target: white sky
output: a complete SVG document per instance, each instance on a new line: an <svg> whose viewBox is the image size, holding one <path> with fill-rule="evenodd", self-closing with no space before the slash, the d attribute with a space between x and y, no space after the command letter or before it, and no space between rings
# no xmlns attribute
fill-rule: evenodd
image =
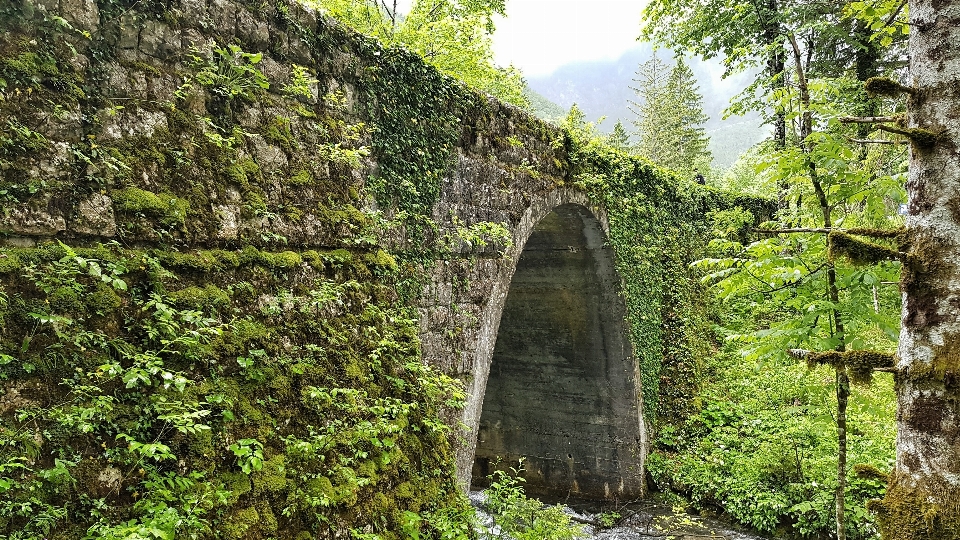
<svg viewBox="0 0 960 540"><path fill-rule="evenodd" d="M647 0L507 0L506 9L507 18L498 18L494 38L494 48L497 63L504 66L512 63L523 71L526 76L535 77L549 74L562 65L574 62L618 58L626 51L637 45L636 39L640 32L640 17Z"/></svg>
<svg viewBox="0 0 960 540"><path fill-rule="evenodd" d="M497 17L494 49L497 63L504 66L512 64L521 69L526 76L535 77L549 74L562 65L574 62L618 58L626 51L637 45L636 38L640 32L640 14L648 0L506 0L506 18ZM413 0L398 0L399 11L406 12Z"/></svg>

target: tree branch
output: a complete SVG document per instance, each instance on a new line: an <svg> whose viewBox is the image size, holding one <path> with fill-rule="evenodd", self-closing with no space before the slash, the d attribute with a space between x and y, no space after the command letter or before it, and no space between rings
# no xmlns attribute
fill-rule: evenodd
<svg viewBox="0 0 960 540"><path fill-rule="evenodd" d="M902 230L895 229L891 230L855 228L847 229L828 227L822 228L796 228L774 229L751 229L751 232L766 234L784 234L813 233L828 234L832 232L841 232L854 235L878 238L894 238L901 234Z"/></svg>
<svg viewBox="0 0 960 540"><path fill-rule="evenodd" d="M897 123L903 121L903 116L893 116L863 117L854 117L848 116L839 118L840 123L859 123L863 124L876 123Z"/></svg>
<svg viewBox="0 0 960 540"><path fill-rule="evenodd" d="M893 145L905 145L909 144L909 140L904 140L894 141L890 140L868 139L864 139L846 138L850 142L860 144L870 144Z"/></svg>

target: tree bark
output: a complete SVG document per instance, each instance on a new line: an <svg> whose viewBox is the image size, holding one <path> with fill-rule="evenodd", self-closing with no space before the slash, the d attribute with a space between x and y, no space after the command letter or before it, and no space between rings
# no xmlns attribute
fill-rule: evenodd
<svg viewBox="0 0 960 540"><path fill-rule="evenodd" d="M960 0L911 0L909 4L910 22L910 85L917 89L910 98L908 126L943 133L932 148L912 148L907 189L909 200L906 228L909 247L901 279L903 299L902 323L897 362L897 459L885 499L875 507L885 540L960 539L960 155L957 144L960 136Z"/></svg>

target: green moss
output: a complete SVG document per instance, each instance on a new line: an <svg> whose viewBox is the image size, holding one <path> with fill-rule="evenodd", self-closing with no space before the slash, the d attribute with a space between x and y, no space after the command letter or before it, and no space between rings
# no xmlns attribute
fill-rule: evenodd
<svg viewBox="0 0 960 540"><path fill-rule="evenodd" d="M251 246L247 246L243 250L240 255L239 259L242 264L259 264L271 269L287 269L297 267L303 263L303 259L298 253L291 251L287 251L275 253L257 250Z"/></svg>
<svg viewBox="0 0 960 540"><path fill-rule="evenodd" d="M239 267L241 263L241 257L238 253L221 250L199 251L186 253L161 250L157 250L152 253L164 266L171 269L197 271L206 273L219 272Z"/></svg>
<svg viewBox="0 0 960 540"><path fill-rule="evenodd" d="M889 480L889 474L883 472L874 465L867 463L859 463L854 465L853 472L858 479L865 480L874 480L885 483Z"/></svg>
<svg viewBox="0 0 960 540"><path fill-rule="evenodd" d="M259 531L258 538L267 538L272 537L278 532L278 521L271 507L267 501L261 500L256 505L260 516Z"/></svg>
<svg viewBox="0 0 960 540"><path fill-rule="evenodd" d="M8 251L0 251L0 274L5 274L17 272L23 267L19 257L15 253Z"/></svg>
<svg viewBox="0 0 960 540"><path fill-rule="evenodd" d="M907 484L911 479L895 477L891 482L882 501L869 501L868 507L876 516L880 526L883 540L942 540L960 538L960 491L957 487L935 482L929 477L926 478L927 485L918 486Z"/></svg>
<svg viewBox="0 0 960 540"><path fill-rule="evenodd" d="M86 306L90 311L99 315L106 315L115 311L122 306L123 301L113 288L103 283L99 283L93 292L85 298L85 302Z"/></svg>
<svg viewBox="0 0 960 540"><path fill-rule="evenodd" d="M47 299L52 309L57 313L74 313L82 310L82 303L79 294L73 289L65 287L61 287L51 292Z"/></svg>
<svg viewBox="0 0 960 540"><path fill-rule="evenodd" d="M244 157L230 163L227 167L225 172L229 180L238 185L246 191L251 189L251 182L258 182L261 178L262 172L258 164L251 157Z"/></svg>
<svg viewBox="0 0 960 540"><path fill-rule="evenodd" d="M366 264L390 271L398 271L398 266L396 260L391 254L381 249L371 253L367 253L363 255L363 259Z"/></svg>
<svg viewBox="0 0 960 540"><path fill-rule="evenodd" d="M398 498L403 499L411 499L414 495L415 491L412 485L408 482L403 482L396 487L394 491L394 495Z"/></svg>
<svg viewBox="0 0 960 540"><path fill-rule="evenodd" d="M853 265L871 265L887 260L899 260L901 255L898 251L876 243L855 238L849 234L839 231L833 231L828 234L829 244L829 256L832 260L839 256L846 257Z"/></svg>
<svg viewBox="0 0 960 540"><path fill-rule="evenodd" d="M25 78L31 79L43 76L55 76L59 74L59 70L53 58L39 55L37 52L25 51L11 57L5 58L0 62L6 69Z"/></svg>
<svg viewBox="0 0 960 540"><path fill-rule="evenodd" d="M267 492L272 493L281 492L287 489L288 485L286 474L286 458L284 454L279 454L265 461L261 470L252 474L252 478L257 494Z"/></svg>
<svg viewBox="0 0 960 540"><path fill-rule="evenodd" d="M895 229L858 228L852 228L845 231L849 234L860 236L865 236L875 238L902 239L905 234L905 228L901 228Z"/></svg>
<svg viewBox="0 0 960 540"><path fill-rule="evenodd" d="M215 311L223 311L231 307L231 298L229 293L212 284L208 284L202 287L193 286L169 293L170 297L176 306L183 308L187 308L200 310L207 309L211 309Z"/></svg>
<svg viewBox="0 0 960 540"><path fill-rule="evenodd" d="M812 367L816 365L829 365L837 369L845 369L851 380L856 383L863 384L869 383L876 368L891 368L894 364L893 354L876 351L864 350L844 351L846 352L830 351L809 353L806 357L807 364Z"/></svg>
<svg viewBox="0 0 960 540"><path fill-rule="evenodd" d="M255 508L249 507L232 512L228 517L223 526L223 533L225 539L238 540L245 538L249 529L255 526L260 520L260 516Z"/></svg>
<svg viewBox="0 0 960 540"><path fill-rule="evenodd" d="M353 254L349 251L345 249L339 249L321 253L321 257L327 262L337 265L342 265L353 261Z"/></svg>
<svg viewBox="0 0 960 540"><path fill-rule="evenodd" d="M366 460L361 462L357 469L357 472L359 476L367 477L373 479L377 477L377 471L378 473L377 465L374 461L370 460Z"/></svg>
<svg viewBox="0 0 960 540"><path fill-rule="evenodd" d="M210 345L213 351L223 358L233 358L246 354L249 349L264 348L267 343L271 342L271 332L270 328L260 323L250 320L242 319L237 321L228 329L214 339Z"/></svg>
<svg viewBox="0 0 960 540"><path fill-rule="evenodd" d="M285 152L289 154L296 150L297 146L291 130L291 123L289 118L281 116L276 116L266 125L262 136L269 142L278 146Z"/></svg>
<svg viewBox="0 0 960 540"><path fill-rule="evenodd" d="M166 192L158 194L134 187L129 187L120 190L116 190L111 193L116 210L120 213L130 215L141 215L158 219L163 223L168 225L183 224L190 207L189 202Z"/></svg>
<svg viewBox="0 0 960 540"><path fill-rule="evenodd" d="M898 97L905 93L908 94L914 94L915 90L911 88L904 86L897 82L887 77L871 77L865 82L864 87L867 92L871 97L875 96L892 97Z"/></svg>
<svg viewBox="0 0 960 540"><path fill-rule="evenodd" d="M232 505L236 504L242 496L251 491L252 487L250 477L242 472L228 472L219 474L217 478L229 494L228 504Z"/></svg>
<svg viewBox="0 0 960 540"><path fill-rule="evenodd" d="M301 254L302 259L314 269L320 271L321 271L325 268L321 255L315 250L309 250L302 253Z"/></svg>
<svg viewBox="0 0 960 540"><path fill-rule="evenodd" d="M324 476L323 476L306 481L304 485L307 492L313 497L323 500L332 501L336 500L336 491L330 479Z"/></svg>
<svg viewBox="0 0 960 540"><path fill-rule="evenodd" d="M314 183L314 178L312 174L307 170L301 169L296 173L288 179L288 184L295 186L301 186L310 185Z"/></svg>

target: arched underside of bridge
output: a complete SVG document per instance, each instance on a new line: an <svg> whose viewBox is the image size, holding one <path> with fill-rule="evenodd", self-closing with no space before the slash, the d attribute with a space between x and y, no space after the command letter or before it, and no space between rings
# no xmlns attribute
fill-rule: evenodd
<svg viewBox="0 0 960 540"><path fill-rule="evenodd" d="M638 378L625 320L625 311L611 248L605 245L604 229L590 210L575 203L558 206L535 226L520 255L504 304L482 403L472 475L473 484L480 486L494 469L512 467L523 457L527 490L547 495L577 494L590 498L625 498L643 494L644 427L639 405Z"/></svg>

